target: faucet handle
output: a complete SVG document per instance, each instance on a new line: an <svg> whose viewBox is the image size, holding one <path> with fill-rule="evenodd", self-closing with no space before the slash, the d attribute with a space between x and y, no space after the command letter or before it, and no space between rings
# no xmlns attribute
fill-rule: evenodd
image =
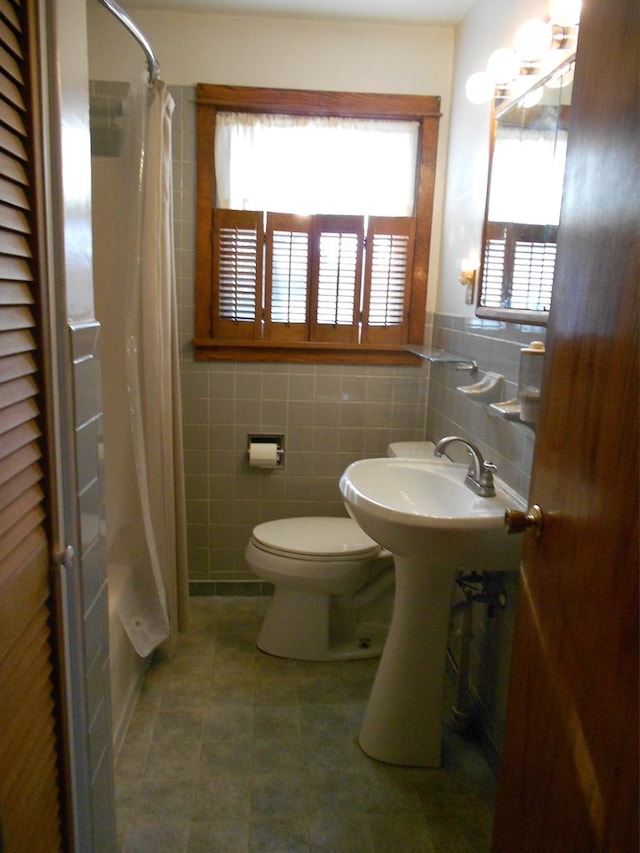
<svg viewBox="0 0 640 853"><path fill-rule="evenodd" d="M495 488L493 478L493 473L497 470L497 466L491 461L482 463L479 483L483 496L490 497L495 495Z"/></svg>

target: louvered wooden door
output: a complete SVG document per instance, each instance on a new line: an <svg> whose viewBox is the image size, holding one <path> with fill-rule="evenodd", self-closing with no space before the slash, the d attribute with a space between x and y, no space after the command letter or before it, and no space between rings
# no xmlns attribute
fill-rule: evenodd
<svg viewBox="0 0 640 853"><path fill-rule="evenodd" d="M0 810L4 847L7 853L51 853L61 847L55 692L52 648L50 551L46 532L42 422L43 406L40 375L39 326L42 322L32 205L34 194L31 151L28 41L25 3L0 1Z"/></svg>

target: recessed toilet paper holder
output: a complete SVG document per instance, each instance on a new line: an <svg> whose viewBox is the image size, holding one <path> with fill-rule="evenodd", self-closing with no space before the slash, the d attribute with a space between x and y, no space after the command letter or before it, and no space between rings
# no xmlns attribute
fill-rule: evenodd
<svg viewBox="0 0 640 853"><path fill-rule="evenodd" d="M278 434L247 434L247 456L251 467L270 468L281 468L284 464L284 435ZM254 461L257 455L258 461ZM252 445L254 449L252 454Z"/></svg>

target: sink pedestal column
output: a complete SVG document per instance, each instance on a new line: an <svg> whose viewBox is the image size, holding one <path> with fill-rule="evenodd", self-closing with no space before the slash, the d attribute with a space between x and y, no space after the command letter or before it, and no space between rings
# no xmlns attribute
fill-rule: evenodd
<svg viewBox="0 0 640 853"><path fill-rule="evenodd" d="M394 556L396 580L395 604L389 632L366 710L359 741L364 752L375 759L392 764L425 767L439 767L441 760L443 694L452 588L456 572L452 567L428 565L428 559Z"/></svg>

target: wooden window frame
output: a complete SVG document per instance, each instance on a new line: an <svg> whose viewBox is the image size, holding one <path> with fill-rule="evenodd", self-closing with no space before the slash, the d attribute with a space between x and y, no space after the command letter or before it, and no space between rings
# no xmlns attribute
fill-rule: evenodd
<svg viewBox="0 0 640 853"><path fill-rule="evenodd" d="M214 360L337 363L397 364L417 364L420 360L405 349L406 344L419 345L423 343L431 235L440 108L440 97L434 96L365 94L213 85L197 84L196 298L195 333L193 341L195 360ZM242 342L213 336L212 327L212 217L216 195L214 157L217 111L251 112L367 119L415 121L419 125L418 143L413 270L409 311L407 339L405 343L381 343L373 341L359 343L255 340Z"/></svg>

